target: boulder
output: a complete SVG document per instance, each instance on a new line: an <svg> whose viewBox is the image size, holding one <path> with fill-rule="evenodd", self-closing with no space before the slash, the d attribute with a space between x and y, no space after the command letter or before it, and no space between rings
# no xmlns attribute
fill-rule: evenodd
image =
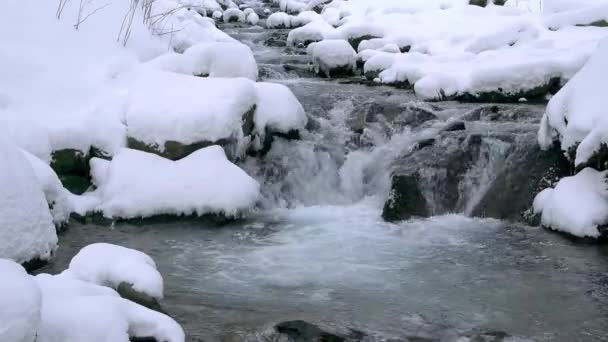
<svg viewBox="0 0 608 342"><path fill-rule="evenodd" d="M570 164L557 147L547 151L542 151L536 143L536 135L528 134L520 137L513 150L505 162L503 167L490 187L471 213L474 216L520 221L531 224L537 223L533 217L528 214L536 195L545 188L552 187L559 179L570 174L571 170Z"/></svg>
<svg viewBox="0 0 608 342"><path fill-rule="evenodd" d="M425 217L453 212L468 212L471 206L476 203L478 194L484 191L492 180L490 175L499 170L509 151L513 137L509 134L484 135L465 131L454 132L444 132L435 138L421 140L414 148L410 149L394 162L391 174L391 190L383 210L383 217L389 221L397 221L407 219L413 216Z"/></svg>

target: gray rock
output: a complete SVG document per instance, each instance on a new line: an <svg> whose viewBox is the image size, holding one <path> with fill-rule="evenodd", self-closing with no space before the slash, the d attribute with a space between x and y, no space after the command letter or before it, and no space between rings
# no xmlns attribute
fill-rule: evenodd
<svg viewBox="0 0 608 342"><path fill-rule="evenodd" d="M120 296L131 301L158 312L165 313L157 299L150 296L142 292L135 290L131 283L122 282L116 289Z"/></svg>

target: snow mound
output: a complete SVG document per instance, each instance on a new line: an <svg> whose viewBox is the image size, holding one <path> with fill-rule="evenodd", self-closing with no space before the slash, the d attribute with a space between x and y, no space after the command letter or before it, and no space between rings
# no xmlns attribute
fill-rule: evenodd
<svg viewBox="0 0 608 342"><path fill-rule="evenodd" d="M307 51L311 57L317 73L321 73L330 78L333 72L354 73L356 69L357 54L350 44L344 40L325 40L320 42L310 44Z"/></svg>
<svg viewBox="0 0 608 342"><path fill-rule="evenodd" d="M289 32L287 39L287 44L291 46L302 45L307 45L313 42L317 42L331 36L335 29L324 21L313 21L301 27L295 29Z"/></svg>
<svg viewBox="0 0 608 342"><path fill-rule="evenodd" d="M606 171L600 172L590 168L585 168L574 176L562 178L554 188L545 189L537 195L534 201L534 212L541 215L541 223L550 228L580 237L600 237L598 226L608 223L608 187L606 183Z"/></svg>
<svg viewBox="0 0 608 342"><path fill-rule="evenodd" d="M28 275L22 266L10 260L0 259L0 273L2 276L2 282L0 282L0 320L2 325L0 328L0 340L9 342L31 342L36 340L36 334L40 321L40 309L42 300L40 290L33 278Z"/></svg>
<svg viewBox="0 0 608 342"><path fill-rule="evenodd" d="M266 28L272 29L275 28L279 29L280 28L290 28L291 26L291 17L289 14L282 12L275 12L268 17L266 21Z"/></svg>
<svg viewBox="0 0 608 342"><path fill-rule="evenodd" d="M178 215L190 215L221 214L233 216L254 206L259 194L259 184L237 166L228 161L222 147L212 146L197 151L178 161L172 161L153 154L127 149L122 150L109 162L98 161L90 163L96 176L94 181L98 183L101 203L97 209L107 217L127 219L167 214Z"/></svg>
<svg viewBox="0 0 608 342"><path fill-rule="evenodd" d="M548 148L552 145L554 138L560 139L562 151L568 151L579 143L574 159L576 165L580 165L586 162L608 142L608 98L605 91L604 82L608 75L608 39L602 41L593 55L585 65L551 100L548 105L539 130L539 141L542 148Z"/></svg>
<svg viewBox="0 0 608 342"><path fill-rule="evenodd" d="M41 319L36 341L45 342L80 342L84 341L107 342L128 342L130 337L144 337L167 342L185 342L185 336L182 328L174 320L167 316L120 297L116 291L110 288L123 281L131 283L146 293L162 297L162 278L155 267L154 261L144 253L115 245L103 244L95 244L84 247L72 260L68 269L58 275L41 274L31 278L35 280L42 294L42 305L39 314Z"/></svg>
<svg viewBox="0 0 608 342"><path fill-rule="evenodd" d="M257 101L257 93L253 82L247 79L203 78L153 70L146 70L139 73L130 92L126 112L126 120L128 136L146 144L156 146L162 153L166 142L171 141L186 144L205 142L215 142L242 134L241 128L243 115L252 109Z"/></svg>
<svg viewBox="0 0 608 342"><path fill-rule="evenodd" d="M130 342L130 336L155 338L156 341L185 342L185 334L177 322L165 315L124 299L111 296L73 296L56 299L51 297L44 299L41 313L42 321L38 334L37 342L80 342L84 341L107 342Z"/></svg>
<svg viewBox="0 0 608 342"><path fill-rule="evenodd" d="M289 88L281 84L261 82L256 84L259 100L254 116L255 127L260 134L264 134L266 128L274 132L287 133L292 130L301 130L305 128L307 121L307 116L301 104Z"/></svg>
<svg viewBox="0 0 608 342"><path fill-rule="evenodd" d="M246 21L246 16L243 11L237 8L227 8L223 13L223 20L225 23L232 22L236 22L245 23Z"/></svg>
<svg viewBox="0 0 608 342"><path fill-rule="evenodd" d="M121 283L126 283L131 284L134 289L157 299L162 299L163 295L163 280L152 258L142 252L124 247L105 243L95 243L82 248L72 259L67 272L75 278L90 283L117 289Z"/></svg>
<svg viewBox="0 0 608 342"><path fill-rule="evenodd" d="M23 263L38 258L45 260L50 258L57 246L57 237L51 214L42 188L33 169L22 151L2 134L0 138L0 154L2 158L0 165L0 186L2 190L0 194L0 257L14 260L19 263Z"/></svg>
<svg viewBox="0 0 608 342"><path fill-rule="evenodd" d="M258 76L258 71L256 61L250 48L243 44L236 42L211 42L197 44L187 49L183 54L173 53L169 53L162 55L147 63L149 65L155 68L166 71L189 75L222 78L230 78L243 77L255 81Z"/></svg>

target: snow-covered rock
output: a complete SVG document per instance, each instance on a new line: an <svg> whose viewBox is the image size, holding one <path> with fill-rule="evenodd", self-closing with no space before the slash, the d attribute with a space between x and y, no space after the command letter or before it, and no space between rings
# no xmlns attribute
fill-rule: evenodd
<svg viewBox="0 0 608 342"><path fill-rule="evenodd" d="M291 26L291 17L289 14L282 12L275 12L268 17L266 21L266 28L272 29L274 28L278 29L285 28L290 28Z"/></svg>
<svg viewBox="0 0 608 342"><path fill-rule="evenodd" d="M287 40L287 44L292 46L301 45L307 45L313 42L317 42L322 40L331 35L335 30L332 26L323 21L313 21L301 27L295 29L289 32Z"/></svg>
<svg viewBox="0 0 608 342"><path fill-rule="evenodd" d="M232 22L236 22L245 23L246 21L246 16L243 11L237 8L229 8L223 12L223 21L226 23Z"/></svg>
<svg viewBox="0 0 608 342"><path fill-rule="evenodd" d="M123 298L113 288L117 282L122 280L158 297L162 297L162 279L156 270L154 262L151 258L141 252L114 245L104 244L94 244L84 248L73 258L69 268L59 275L40 274L32 278L38 286L42 294L42 304L39 312L40 324L37 333L36 341L47 342L80 342L84 341L105 342L129 342L131 337L152 338L158 341L185 342L185 334L179 324L169 317Z"/></svg>
<svg viewBox="0 0 608 342"><path fill-rule="evenodd" d="M301 104L289 88L282 84L259 82L256 86L258 93L259 101L254 116L255 127L259 134L265 134L266 130L272 132L287 133L291 131L303 130L307 122L307 116Z"/></svg>
<svg viewBox="0 0 608 342"><path fill-rule="evenodd" d="M608 97L604 85L608 75L608 39L602 42L587 63L551 100L543 117L539 131L539 141L542 148L549 148L552 144L554 139L559 139L563 151L568 153L577 166L582 165L598 154L603 146L608 143ZM604 156L602 162L607 162Z"/></svg>
<svg viewBox="0 0 608 342"><path fill-rule="evenodd" d="M194 215L217 214L233 216L252 208L255 204L259 195L259 184L237 166L228 161L222 148L218 146L211 146L199 150L180 160L173 161L148 153L127 149L122 150L110 161L92 159L92 171L96 176L95 181L99 187L100 205L96 208L107 217L128 219L168 214L173 215Z"/></svg>
<svg viewBox="0 0 608 342"><path fill-rule="evenodd" d="M545 189L537 195L534 201L534 212L541 215L541 223L545 226L580 237L589 237L596 238L600 236L599 227L608 223L608 186L606 182L607 171L600 172L590 168L585 168L574 176L562 178L554 188Z"/></svg>
<svg viewBox="0 0 608 342"><path fill-rule="evenodd" d="M179 324L166 315L149 309L125 299L112 296L74 296L58 299L44 297L41 314L42 322L38 334L37 342L80 342L84 341L107 342L130 342L130 336L153 338L157 341L176 342L185 342L185 334Z"/></svg>
<svg viewBox="0 0 608 342"><path fill-rule="evenodd" d="M34 171L27 158L19 148L7 139L5 135L0 135L0 155L2 159L0 163L0 214L0 257L14 260L19 263L23 263L37 259L46 260L50 258L57 246L57 237L54 224L44 192Z"/></svg>
<svg viewBox="0 0 608 342"><path fill-rule="evenodd" d="M248 14L246 18L246 22L251 25L256 25L259 23L260 19L258 14L254 12L252 12Z"/></svg>
<svg viewBox="0 0 608 342"><path fill-rule="evenodd" d="M157 299L162 299L163 295L163 279L156 267L154 260L146 254L142 252L124 247L105 243L95 243L82 248L72 259L67 272L74 278L90 283L112 288L117 289L121 283L127 283L132 285L133 289L146 294Z"/></svg>
<svg viewBox="0 0 608 342"><path fill-rule="evenodd" d="M183 54L173 53L173 52L162 55L147 63L150 66L161 70L190 75L207 77L228 78L244 77L255 81L258 76L258 70L256 61L250 48L241 43L235 42L212 42L197 44L187 49Z"/></svg>
<svg viewBox="0 0 608 342"><path fill-rule="evenodd" d="M141 72L130 91L126 114L126 123L130 147L157 153L172 159L182 158L198 148L212 143L225 142L231 139L237 139L251 132L253 111L257 102L257 91L252 81L240 78L203 78L153 70Z"/></svg>
<svg viewBox="0 0 608 342"><path fill-rule="evenodd" d="M320 42L310 44L307 50L312 59L316 72L324 75L327 77L336 77L344 75L350 75L355 73L356 69L357 54L350 44L344 40L325 40Z"/></svg>
<svg viewBox="0 0 608 342"><path fill-rule="evenodd" d="M67 223L72 212L74 212L74 204L73 202L77 197L72 194L67 190L63 186L57 175L49 165L27 151L23 150L23 153L29 162L44 193L56 226L60 226Z"/></svg>
<svg viewBox="0 0 608 342"><path fill-rule="evenodd" d="M32 277L27 274L23 267L10 260L0 259L0 273L2 277L0 284L0 340L8 342L29 342L36 341L36 336L40 323L40 312L42 300L40 290Z"/></svg>

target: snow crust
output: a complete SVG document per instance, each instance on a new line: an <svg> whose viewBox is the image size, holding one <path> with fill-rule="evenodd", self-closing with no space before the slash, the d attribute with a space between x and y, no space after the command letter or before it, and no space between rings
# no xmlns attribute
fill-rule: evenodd
<svg viewBox="0 0 608 342"><path fill-rule="evenodd" d="M254 206L259 195L259 184L237 166L228 161L222 148L218 146L211 146L199 150L178 161L172 161L153 154L123 148L110 162L97 160L91 164L99 192L100 203L96 210L102 212L107 217L125 219L167 214L185 215L223 214L233 216Z"/></svg>
<svg viewBox="0 0 608 342"><path fill-rule="evenodd" d="M581 237L599 237L598 226L608 222L608 188L606 182L607 171L600 172L590 168L585 168L574 176L562 178L554 189L547 188L537 195L534 201L534 212L541 215L541 223L553 229Z"/></svg>

